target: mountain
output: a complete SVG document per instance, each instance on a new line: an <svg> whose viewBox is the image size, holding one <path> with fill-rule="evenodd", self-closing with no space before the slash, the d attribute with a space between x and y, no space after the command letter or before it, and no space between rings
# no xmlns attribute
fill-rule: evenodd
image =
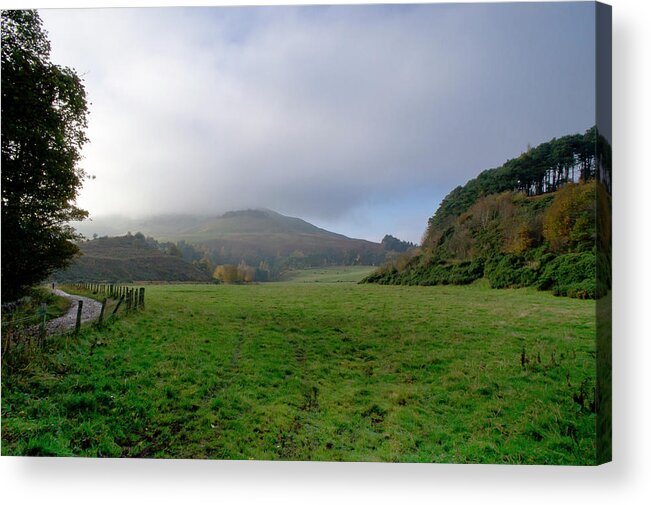
<svg viewBox="0 0 651 505"><path fill-rule="evenodd" d="M56 272L52 277L56 282L75 282L79 281L94 282L171 281L206 282L211 280L211 276L177 256L167 254L159 249L155 241L148 240L141 234L99 238L79 244L81 255L67 269Z"/></svg>
<svg viewBox="0 0 651 505"><path fill-rule="evenodd" d="M364 240L351 238L319 228L299 218L285 216L270 210L248 210L229 212L206 221L195 227L178 234L176 238L191 243L208 252L214 263L237 263L241 261L251 264L257 264L261 261L288 266L320 266L326 264L377 264L383 260L384 252L380 244Z"/></svg>
<svg viewBox="0 0 651 505"><path fill-rule="evenodd" d="M227 212L217 217L204 219L201 223L180 233L178 237L189 241L198 242L219 238L230 235L238 236L243 234L266 235L272 234L291 235L310 235L342 240L354 240L342 235L319 228L299 218L286 216L268 209L249 209L245 210Z"/></svg>
<svg viewBox="0 0 651 505"><path fill-rule="evenodd" d="M162 215L139 220L126 220L122 218L96 219L93 223L96 227L87 225L77 227L83 234L100 233L96 230L111 228L121 233L138 231L160 240L184 244L190 244L208 258L213 265L246 263L257 267L262 262L267 263L272 274L287 268L294 268L329 265L349 265L353 264L376 265L384 261L386 252L381 244L359 239L350 238L315 226L299 218L286 216L268 209L248 209L228 212L218 216Z"/></svg>

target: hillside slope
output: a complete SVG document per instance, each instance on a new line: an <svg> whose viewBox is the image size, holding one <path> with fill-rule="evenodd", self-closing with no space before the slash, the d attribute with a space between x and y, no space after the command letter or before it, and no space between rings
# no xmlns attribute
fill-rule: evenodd
<svg viewBox="0 0 651 505"><path fill-rule="evenodd" d="M256 266L263 262L267 263L273 272L278 272L286 268L299 268L332 265L378 265L384 261L388 250L382 244L352 238L317 227L299 218L286 216L268 209L249 209L229 212L218 216L163 215L137 220L127 220L123 218L98 219L78 227L86 236L101 232L93 230L117 230L121 233L138 231L162 241L191 244L214 264L238 264L243 261L250 265Z"/></svg>
<svg viewBox="0 0 651 505"><path fill-rule="evenodd" d="M359 239L354 239L319 228L299 218L288 217L269 210L246 210L225 213L181 234L177 237L208 251L214 263L236 263L244 261L250 264L256 264L263 261L295 267L316 266L331 264L379 264L384 258L385 252L381 244Z"/></svg>
<svg viewBox="0 0 651 505"><path fill-rule="evenodd" d="M191 264L184 261L179 257L167 254L155 247L140 234L106 238L100 238L79 244L81 255L67 269L56 272L52 277L56 282L75 282L79 281L96 282L170 281L181 281L204 282L208 281L212 278L205 272L199 270Z"/></svg>
<svg viewBox="0 0 651 505"><path fill-rule="evenodd" d="M341 240L352 240L342 235L319 228L299 218L286 216L268 209L249 209L245 210L227 212L214 218L207 218L197 225L191 228L178 233L178 237L199 242L229 235L254 234L285 234L308 235Z"/></svg>
<svg viewBox="0 0 651 505"><path fill-rule="evenodd" d="M484 276L493 288L533 286L565 296L597 298L605 294L610 287L611 200L609 192L610 170L610 150L600 151L597 147L603 145L603 138L597 143L595 129L589 129L585 135L572 135L541 144L498 168L485 171L464 185L456 188L445 197L435 214L429 219L427 231L421 248L399 256L366 278L365 282L388 284L468 284Z"/></svg>

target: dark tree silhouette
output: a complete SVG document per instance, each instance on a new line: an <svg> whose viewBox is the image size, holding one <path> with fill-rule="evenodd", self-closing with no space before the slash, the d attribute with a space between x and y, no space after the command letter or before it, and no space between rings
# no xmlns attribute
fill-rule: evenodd
<svg viewBox="0 0 651 505"><path fill-rule="evenodd" d="M73 70L55 65L50 61L50 45L37 12L30 10L2 11L1 37L2 101L1 154L2 166L2 299L14 299L22 295L28 287L45 279L51 272L68 264L79 250L72 241L78 237L67 222L84 219L88 214L74 205L76 197L86 175L78 166L81 148L87 141L85 134L87 111L85 90L80 79Z"/></svg>

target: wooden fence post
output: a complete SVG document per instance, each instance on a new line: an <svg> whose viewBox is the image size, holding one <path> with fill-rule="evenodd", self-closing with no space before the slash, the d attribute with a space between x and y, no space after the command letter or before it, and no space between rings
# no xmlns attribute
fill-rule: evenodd
<svg viewBox="0 0 651 505"><path fill-rule="evenodd" d="M115 315L117 312L120 306L124 300L124 296L123 296L119 299L118 303L113 311L111 315Z"/></svg>
<svg viewBox="0 0 651 505"><path fill-rule="evenodd" d="M144 309L144 303L145 289L143 286L141 289L140 287L139 300L139 306Z"/></svg>
<svg viewBox="0 0 651 505"><path fill-rule="evenodd" d="M79 300L76 321L75 330L75 334L78 334L80 329L82 312L83 302L82 300Z"/></svg>
<svg viewBox="0 0 651 505"><path fill-rule="evenodd" d="M98 320L98 324L101 325L103 320L105 309L107 302L107 298L104 298L102 304L99 317Z"/></svg>

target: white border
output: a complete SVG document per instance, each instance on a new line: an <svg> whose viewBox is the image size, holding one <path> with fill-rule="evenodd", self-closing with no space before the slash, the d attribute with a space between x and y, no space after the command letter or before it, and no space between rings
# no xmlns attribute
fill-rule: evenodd
<svg viewBox="0 0 651 505"><path fill-rule="evenodd" d="M0 458L0 497L6 503L88 504L155 503L354 503L479 503L483 504L616 503L651 503L650 439L651 333L648 322L650 280L649 275L649 195L651 167L649 160L649 92L651 85L648 63L651 33L648 0L612 0L613 10L613 88L614 216L614 463L596 468L451 465L297 463L184 461ZM239 2L141 0L134 2L100 0L60 1L53 2L4 0L2 8L113 6L205 5L234 4ZM258 5L302 2L260 0L242 3ZM323 1L309 3L350 3Z"/></svg>

